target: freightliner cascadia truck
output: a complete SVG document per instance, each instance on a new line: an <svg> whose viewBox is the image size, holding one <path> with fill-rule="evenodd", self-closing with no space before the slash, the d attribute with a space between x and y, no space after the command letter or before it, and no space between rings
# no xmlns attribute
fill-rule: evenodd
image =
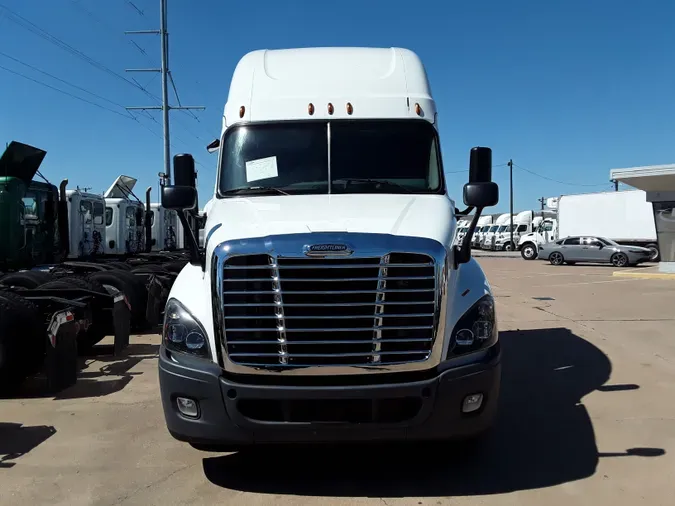
<svg viewBox="0 0 675 506"><path fill-rule="evenodd" d="M495 418L500 386L500 350L494 299L486 276L471 254L471 238L483 209L498 203L498 186L491 181L492 157L490 148L472 147L469 158L469 180L463 190L464 210L456 210L444 177L438 129L438 115L423 64L414 52L397 48L308 48L254 51L242 57L234 71L223 116L221 137L208 147L219 152L213 201L205 215L203 246L197 242L198 230L188 234L191 261L178 275L167 301L159 363L160 390L167 427L175 438L203 450L233 450L260 444L350 441L473 439L487 430ZM190 229L185 213L196 208L196 188L180 181L194 181L194 160L188 153L174 156L175 184L162 187L163 206L176 210L184 229ZM458 218L473 212L471 225L461 245L453 245Z"/></svg>

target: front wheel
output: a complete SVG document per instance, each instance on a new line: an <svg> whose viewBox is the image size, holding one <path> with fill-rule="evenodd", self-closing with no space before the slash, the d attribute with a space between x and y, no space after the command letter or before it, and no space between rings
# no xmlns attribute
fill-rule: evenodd
<svg viewBox="0 0 675 506"><path fill-rule="evenodd" d="M610 262L616 267L624 267L628 265L628 260L627 256L623 253L619 252L612 255Z"/></svg>
<svg viewBox="0 0 675 506"><path fill-rule="evenodd" d="M526 243L521 249L521 255L523 259L528 260L532 260L536 259L537 255L537 251L535 246L531 243Z"/></svg>
<svg viewBox="0 0 675 506"><path fill-rule="evenodd" d="M504 251L512 251L514 250L514 246L513 243L509 242L504 245Z"/></svg>
<svg viewBox="0 0 675 506"><path fill-rule="evenodd" d="M552 265L558 266L563 264L564 262L564 258L562 254L558 252L554 252L549 256L549 260Z"/></svg>

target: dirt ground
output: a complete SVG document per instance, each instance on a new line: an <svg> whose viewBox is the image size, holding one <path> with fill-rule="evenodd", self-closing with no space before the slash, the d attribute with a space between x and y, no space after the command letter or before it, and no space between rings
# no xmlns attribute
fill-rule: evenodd
<svg viewBox="0 0 675 506"><path fill-rule="evenodd" d="M270 449L238 454L202 453L172 439L165 427L159 398L156 359L159 342L158 335L135 336L124 357L113 358L104 354L87 359L78 384L55 397L45 397L28 385L20 398L0 400L0 505L124 505L219 504L258 505L351 504L420 505L470 504L491 505L673 505L675 473L675 281L614 277L612 267L560 266L513 257L478 259L487 273L496 295L504 354L501 406L496 430L476 453L468 453L459 446L451 451L425 446L328 447L311 450Z"/></svg>

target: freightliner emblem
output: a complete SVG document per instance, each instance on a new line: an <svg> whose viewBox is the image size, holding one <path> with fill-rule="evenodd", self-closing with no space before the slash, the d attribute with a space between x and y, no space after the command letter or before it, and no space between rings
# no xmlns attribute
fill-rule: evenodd
<svg viewBox="0 0 675 506"><path fill-rule="evenodd" d="M345 244L316 244L305 246L304 251L306 256L350 256L353 252L352 248Z"/></svg>

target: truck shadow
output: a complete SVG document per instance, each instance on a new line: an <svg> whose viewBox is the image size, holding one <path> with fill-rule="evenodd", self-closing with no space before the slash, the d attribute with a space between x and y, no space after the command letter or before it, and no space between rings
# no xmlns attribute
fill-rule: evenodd
<svg viewBox="0 0 675 506"><path fill-rule="evenodd" d="M15 463L10 461L17 459L30 451L42 443L56 433L54 426L26 426L19 423L14 423L0 422L0 469L5 469L13 467Z"/></svg>
<svg viewBox="0 0 675 506"><path fill-rule="evenodd" d="M226 488L260 493L327 496L418 497L496 494L551 486L582 479L594 474L600 457L631 456L659 456L665 453L662 449L639 448L599 455L590 416L581 401L584 396L601 387L610 378L611 362L598 348L564 328L502 332L503 370L500 412L494 430L481 445L472 449L462 444L443 446L431 444L381 444L363 447L345 445L308 448L277 448L259 449L203 459L205 476L214 484Z"/></svg>

